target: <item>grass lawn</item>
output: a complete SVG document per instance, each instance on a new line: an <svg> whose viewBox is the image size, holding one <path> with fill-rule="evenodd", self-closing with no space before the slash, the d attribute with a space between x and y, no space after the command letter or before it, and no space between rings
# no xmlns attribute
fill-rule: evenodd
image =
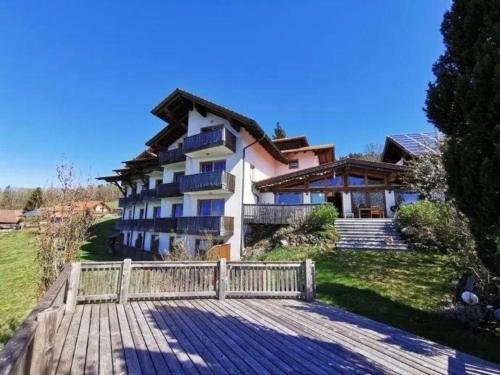
<svg viewBox="0 0 500 375"><path fill-rule="evenodd" d="M326 254L321 254L313 248L299 248L295 249L275 249L259 260L302 260L309 256L316 261L316 273L317 295L319 301L351 311L414 333L418 335L448 346L500 363L500 338L466 328L458 322L444 317L438 312L450 301L450 296L453 291L452 283L454 271L448 256L440 254L427 254L412 252L339 251Z"/></svg>
<svg viewBox="0 0 500 375"><path fill-rule="evenodd" d="M39 274L36 258L37 249L36 240L36 230L25 229L18 231L14 231L0 235L0 351L5 342L11 337L13 332L37 303ZM120 260L106 249L106 238L114 228L116 220L108 217L100 220L92 227L91 237L81 248L77 255L77 260L82 262Z"/></svg>
<svg viewBox="0 0 500 375"><path fill-rule="evenodd" d="M0 234L0 350L15 329L24 319L28 314L36 303L39 274L36 258L36 235L34 231L26 229L21 231L16 231Z"/></svg>

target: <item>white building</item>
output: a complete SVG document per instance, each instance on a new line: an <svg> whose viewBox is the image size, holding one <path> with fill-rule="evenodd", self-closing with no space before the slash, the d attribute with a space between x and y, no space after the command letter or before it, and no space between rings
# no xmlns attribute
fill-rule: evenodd
<svg viewBox="0 0 500 375"><path fill-rule="evenodd" d="M150 254L167 253L176 240L184 241L192 253L202 251L214 244L226 244L226 255L233 260L239 259L243 249L242 238L243 223L284 224L290 209L309 209L312 204L329 202L336 205L342 216L362 216L363 206L366 202L371 210L369 215L391 216L391 209L396 203L395 191L398 186L398 173L407 167L391 163L373 162L351 159L336 161L333 144L310 146L304 136L272 141L254 120L181 90L177 89L151 111L168 124L146 144L148 149L132 160L125 162L125 168L116 170L117 175L99 178L118 185L127 196L119 200L124 214L118 226L122 234L123 248L133 251L137 249Z"/></svg>

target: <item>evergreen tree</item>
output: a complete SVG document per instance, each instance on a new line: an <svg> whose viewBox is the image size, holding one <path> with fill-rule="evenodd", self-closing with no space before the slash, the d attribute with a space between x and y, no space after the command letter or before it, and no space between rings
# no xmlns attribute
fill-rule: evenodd
<svg viewBox="0 0 500 375"><path fill-rule="evenodd" d="M32 193L25 206L23 210L25 212L34 210L42 206L43 202L43 197L41 188L37 187Z"/></svg>
<svg viewBox="0 0 500 375"><path fill-rule="evenodd" d="M286 134L284 129L280 124L278 121L274 129L273 139L279 139L286 138Z"/></svg>
<svg viewBox="0 0 500 375"><path fill-rule="evenodd" d="M450 193L456 200L460 210L464 212L469 219L472 231L478 245L478 253L485 265L493 272L500 273L500 75L500 0L454 0L450 11L445 14L441 29L444 38L445 52L433 66L435 82L430 84L427 94L426 109L428 119L439 129L448 136L444 151L444 161Z"/></svg>

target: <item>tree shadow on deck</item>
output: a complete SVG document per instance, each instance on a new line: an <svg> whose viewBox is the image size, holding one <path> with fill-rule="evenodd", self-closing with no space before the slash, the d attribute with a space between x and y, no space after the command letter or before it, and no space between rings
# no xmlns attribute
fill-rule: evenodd
<svg viewBox="0 0 500 375"><path fill-rule="evenodd" d="M464 353L457 352L447 347L415 335L424 335L431 340L449 344L452 340L456 349L470 352L475 350L475 354L494 362L500 362L497 338L479 336L459 323L441 314L423 311L389 299L371 290L352 287L340 284L330 283L324 283L318 286L318 294L323 300L337 303L362 316L338 308L334 308L319 303L294 306L293 308L326 317L329 321L342 323L354 326L372 335L381 341L399 348L407 352L430 357L442 355L449 355L449 371L462 373L473 368L479 359ZM487 340L491 342L491 351L485 352L478 352L478 347L474 343L480 340ZM496 366L492 373L500 374L500 370ZM387 321L397 329L379 321ZM409 328L414 334L407 332Z"/></svg>
<svg viewBox="0 0 500 375"><path fill-rule="evenodd" d="M115 217L107 217L100 219L90 228L90 239L83 244L77 254L77 261L88 262L122 260L122 257L112 253L110 249L108 248L106 243L107 239L115 230L115 226L118 219Z"/></svg>
<svg viewBox="0 0 500 375"><path fill-rule="evenodd" d="M101 351L109 338L101 334L108 321L103 319L103 315L111 321L116 316L119 332L116 336L111 323L112 361L110 356L107 364L102 360L94 361L74 355L72 359L73 366L79 366L78 361L93 365L86 373L96 373L112 366L115 373L121 372L150 374L181 373L252 373L256 374L299 373L329 374L334 373L359 373L382 374L388 372L387 368L334 342L304 334L290 328L290 323L283 325L279 318L271 319L264 314L233 300L227 303L210 300L184 300L163 302L133 302L125 305L113 304L93 305L89 307L78 306L76 314L83 315L81 323L94 316L94 310L98 305L101 335L92 335L92 319L90 325L89 339L84 340L79 336L74 344L76 348L72 353L78 353L78 345L89 348L93 345L99 345ZM59 363L68 363L64 359Z"/></svg>

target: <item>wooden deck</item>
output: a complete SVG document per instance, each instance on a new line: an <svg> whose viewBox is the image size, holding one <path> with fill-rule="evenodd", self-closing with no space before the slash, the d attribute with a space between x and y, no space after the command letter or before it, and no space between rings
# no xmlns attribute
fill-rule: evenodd
<svg viewBox="0 0 500 375"><path fill-rule="evenodd" d="M135 374L198 373L202 374L245 373L267 374L284 373L311 373L315 374L354 373L445 374L500 374L500 367L477 358L428 341L405 332L341 310L314 303L287 299L233 299L222 301L211 299L191 299L187 300L141 301L124 303L78 304L73 314L65 314L56 334L52 367L57 374Z"/></svg>

